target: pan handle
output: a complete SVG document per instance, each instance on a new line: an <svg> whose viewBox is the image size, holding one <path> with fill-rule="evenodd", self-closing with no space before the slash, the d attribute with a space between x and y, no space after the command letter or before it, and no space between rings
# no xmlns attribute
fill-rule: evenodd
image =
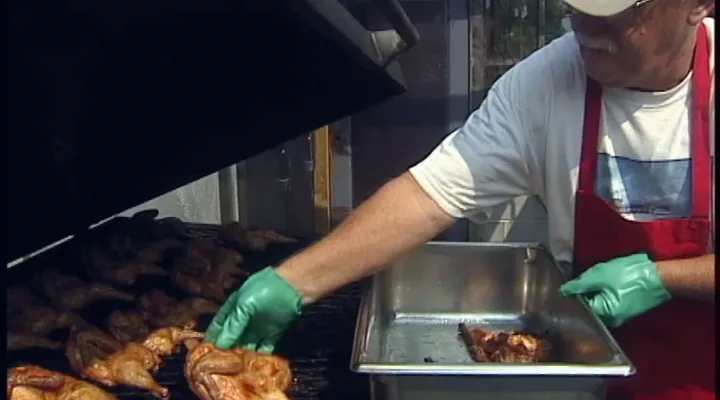
<svg viewBox="0 0 720 400"><path fill-rule="evenodd" d="M376 5L384 15L394 29L371 32L372 37L380 59L381 63L385 67L395 60L399 55L415 46L419 40L419 35L417 30L399 3L399 0L373 0Z"/></svg>

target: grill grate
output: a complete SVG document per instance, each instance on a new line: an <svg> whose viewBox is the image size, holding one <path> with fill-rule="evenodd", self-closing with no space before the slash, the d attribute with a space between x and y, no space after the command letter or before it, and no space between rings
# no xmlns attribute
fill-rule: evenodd
<svg viewBox="0 0 720 400"><path fill-rule="evenodd" d="M279 344L276 353L289 359L293 368L294 382L290 397L296 400L338 399L342 396L349 399L366 400L370 398L367 378L351 372L349 366L355 322L360 299L361 284L354 284L307 308L304 313L288 330ZM179 356L167 357L155 377L158 383L169 388L172 400L193 400L198 399L190 390L183 374L185 355L184 351ZM244 259L243 268L252 273L269 265L275 265L292 254L309 245L310 240L300 244L271 246L264 252L242 252ZM72 374L63 351L54 352L29 350L11 352L7 354L8 366L32 363L63 372ZM102 316L106 316L109 310L120 307L117 303L94 305L81 314L99 327L105 327ZM122 399L154 399L148 392L125 387L107 389ZM140 293L150 287L160 288L177 297L177 292L165 281L151 280L139 283L134 290ZM191 224L189 229L193 235L216 238L219 227L214 225L199 225ZM65 272L72 268L72 262L59 259L68 255L67 249L59 249L46 257L52 260L52 264L61 266ZM211 318L204 318L200 323L200 328L205 329ZM76 245L69 241L68 247ZM18 282L17 278L9 281ZM44 265L49 263L40 261Z"/></svg>

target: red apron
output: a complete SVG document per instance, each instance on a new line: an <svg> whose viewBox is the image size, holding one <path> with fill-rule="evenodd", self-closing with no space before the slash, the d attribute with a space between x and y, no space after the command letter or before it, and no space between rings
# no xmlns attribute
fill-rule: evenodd
<svg viewBox="0 0 720 400"><path fill-rule="evenodd" d="M619 215L611 205L595 194L598 145L601 121L602 89L599 84L589 79L586 90L583 141L576 199L574 247L574 272L576 276L595 264L635 253L646 252L656 261L697 256L708 253L711 224L710 219L711 174L712 164L709 141L709 109L711 82L709 67L710 46L705 26L701 24L696 45L692 83L691 132L692 216L688 218L659 220L651 222L637 222L628 220ZM637 374L611 385L607 394L608 400L704 400L715 399L715 316L713 304L696 301L672 299L668 302L628 322L612 333L637 369Z"/></svg>

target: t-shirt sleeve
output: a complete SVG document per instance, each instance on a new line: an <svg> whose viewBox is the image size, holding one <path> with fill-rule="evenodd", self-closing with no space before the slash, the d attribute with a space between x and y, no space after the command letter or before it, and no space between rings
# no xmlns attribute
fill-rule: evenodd
<svg viewBox="0 0 720 400"><path fill-rule="evenodd" d="M537 93L545 89L537 81L537 71L531 71L543 60L527 59L504 74L491 88L486 98L479 108L471 114L462 127L452 133L426 158L410 169L410 173L433 200L449 214L457 218L469 217L484 211L493 206L507 202L518 196L533 194L533 165L538 165L537 150L543 145L536 132L543 129L546 110L542 93Z"/></svg>

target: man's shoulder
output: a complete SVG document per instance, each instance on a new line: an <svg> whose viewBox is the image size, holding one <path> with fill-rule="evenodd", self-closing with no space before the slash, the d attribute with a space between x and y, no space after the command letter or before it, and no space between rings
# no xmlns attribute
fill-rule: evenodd
<svg viewBox="0 0 720 400"><path fill-rule="evenodd" d="M521 99L533 104L534 109L542 104L549 106L565 99L573 100L577 95L581 95L584 89L585 72L580 52L573 33L567 33L534 52L514 66L501 76L492 88L500 97L508 96L514 99Z"/></svg>

